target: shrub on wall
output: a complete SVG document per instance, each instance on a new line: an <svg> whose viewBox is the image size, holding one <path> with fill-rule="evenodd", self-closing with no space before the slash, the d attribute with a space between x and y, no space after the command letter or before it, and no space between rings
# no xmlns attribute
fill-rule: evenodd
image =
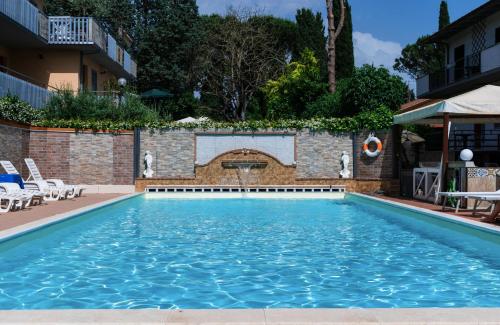
<svg viewBox="0 0 500 325"><path fill-rule="evenodd" d="M386 107L382 106L375 110L364 112L355 117L333 118L293 119L265 120L252 120L233 122L207 121L191 123L180 123L169 121L161 121L161 120L149 122L139 121L119 121L103 120L93 121L77 119L67 120L43 120L33 123L38 126L101 130L130 130L136 128L165 129L228 129L236 131L253 131L266 129L271 130L286 130L293 129L298 130L307 129L332 132L347 132L363 130L381 130L390 128L392 124L392 111Z"/></svg>
<svg viewBox="0 0 500 325"><path fill-rule="evenodd" d="M9 95L4 97L0 98L0 119L8 120L26 124L30 124L34 121L39 120L42 116L42 111L36 109L32 107L27 103L21 100L18 97Z"/></svg>

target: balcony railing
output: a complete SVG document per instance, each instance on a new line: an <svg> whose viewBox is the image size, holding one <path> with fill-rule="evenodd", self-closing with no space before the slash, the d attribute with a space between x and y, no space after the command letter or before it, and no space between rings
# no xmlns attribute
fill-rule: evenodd
<svg viewBox="0 0 500 325"><path fill-rule="evenodd" d="M440 89L466 79L473 77L482 73L483 60L482 59L482 52L478 52L457 61L453 64L442 70L421 77L417 79L417 96Z"/></svg>
<svg viewBox="0 0 500 325"><path fill-rule="evenodd" d="M18 97L22 100L28 102L32 106L36 108L42 108L47 102L51 95L51 92L44 88L31 83L8 74L0 71L0 97L8 95L14 95Z"/></svg>
<svg viewBox="0 0 500 325"><path fill-rule="evenodd" d="M130 74L134 76L136 76L137 72L137 68L136 64L132 59L129 53L125 51L124 54L124 69Z"/></svg>
<svg viewBox="0 0 500 325"><path fill-rule="evenodd" d="M96 20L91 17L53 16L48 17L39 11L38 8L26 0L0 0L0 12L9 17L18 23L46 40L49 44L60 45L96 45L108 54L108 56L121 65L129 74L136 75L136 65L128 53L119 46L114 38L99 25Z"/></svg>
<svg viewBox="0 0 500 325"><path fill-rule="evenodd" d="M34 33L38 35L39 31L39 11L37 7L33 5L29 2L25 0L0 0L0 12L7 16L18 23Z"/></svg>
<svg viewBox="0 0 500 325"><path fill-rule="evenodd" d="M106 48L106 34L93 18L89 17L52 16L48 17L48 40L49 44L75 44L79 45L94 44L105 50Z"/></svg>

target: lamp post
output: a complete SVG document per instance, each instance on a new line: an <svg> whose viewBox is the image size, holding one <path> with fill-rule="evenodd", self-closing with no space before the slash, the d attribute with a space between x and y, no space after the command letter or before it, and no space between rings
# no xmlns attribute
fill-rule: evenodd
<svg viewBox="0 0 500 325"><path fill-rule="evenodd" d="M118 79L119 91L119 104L121 107L122 103L125 90L125 87L127 83L127 80L124 78L120 78Z"/></svg>

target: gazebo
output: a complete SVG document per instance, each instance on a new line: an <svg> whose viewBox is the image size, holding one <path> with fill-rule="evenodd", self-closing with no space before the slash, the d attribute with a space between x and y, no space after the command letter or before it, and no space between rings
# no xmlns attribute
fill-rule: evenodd
<svg viewBox="0 0 500 325"><path fill-rule="evenodd" d="M451 123L474 124L500 123L500 86L487 85L475 90L444 100L431 100L429 104L422 107L404 110L399 114L394 117L394 125L414 124L443 125L442 156L440 169L441 171L441 184L446 180L449 161L449 140Z"/></svg>

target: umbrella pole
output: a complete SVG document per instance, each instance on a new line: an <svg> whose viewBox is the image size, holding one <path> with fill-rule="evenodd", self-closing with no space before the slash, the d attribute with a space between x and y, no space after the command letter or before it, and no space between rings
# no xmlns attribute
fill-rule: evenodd
<svg viewBox="0 0 500 325"><path fill-rule="evenodd" d="M449 113L444 113L443 116L443 143L442 147L443 151L442 157L442 168L441 172L442 178L440 189L440 191L445 191L446 189L447 174L449 159L449 140L450 124L450 120Z"/></svg>

